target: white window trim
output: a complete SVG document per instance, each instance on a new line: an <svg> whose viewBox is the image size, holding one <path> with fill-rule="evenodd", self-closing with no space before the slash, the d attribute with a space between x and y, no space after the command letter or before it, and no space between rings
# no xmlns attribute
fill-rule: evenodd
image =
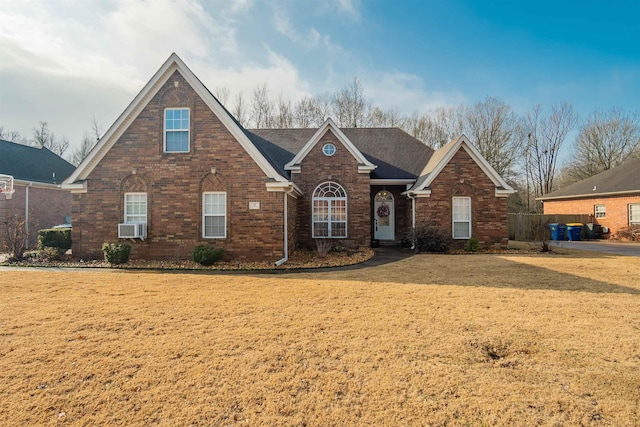
<svg viewBox="0 0 640 427"><path fill-rule="evenodd" d="M466 196L464 197L452 197L452 215L451 220L452 218L452 238L458 240L469 240L472 236L472 224L471 197ZM466 221L455 220L455 211L454 213L455 206L455 202L454 204L455 199L466 199L469 201L468 206L468 216L470 218ZM455 237L455 223L464 223L468 223L468 237Z"/></svg>
<svg viewBox="0 0 640 427"><path fill-rule="evenodd" d="M639 213L637 218L632 218L632 209L633 205L638 207L638 211L640 211L640 203L632 203L628 205L628 222L629 226L640 225L640 213Z"/></svg>
<svg viewBox="0 0 640 427"><path fill-rule="evenodd" d="M318 238L335 239L348 237L348 202L346 189L340 185L332 181L328 181L322 183L315 188L313 193L311 210L312 232L312 238ZM319 188L328 184L333 184L341 188L345 195L344 197L316 197L315 195ZM345 221L332 221L331 215L332 211L332 201L344 201L345 207ZM327 221L314 221L315 205L315 201L328 201L327 209L328 215ZM337 223L344 223L344 236L336 236L332 235L332 222ZM328 236L316 236L316 223L324 223L327 222Z"/></svg>
<svg viewBox="0 0 640 427"><path fill-rule="evenodd" d="M329 157L333 156L336 152L337 151L337 147L332 143L327 143L323 145L322 150L322 151L325 156ZM330 154L326 151L329 146L332 147L333 152Z"/></svg>
<svg viewBox="0 0 640 427"><path fill-rule="evenodd" d="M208 192L202 192L202 238L209 239L225 239L227 236L227 198L227 193L219 191L212 191ZM209 214L205 214L205 201L206 195L224 195L224 207L225 211L223 215L216 214L216 215ZM205 217L220 217L221 215L224 219L224 234L221 236L206 236Z"/></svg>
<svg viewBox="0 0 640 427"><path fill-rule="evenodd" d="M124 224L134 224L147 223L148 217L148 198L146 192L125 192L124 195ZM133 196L136 195L145 195L145 221L129 221L127 216L139 216L137 215L128 215L127 210L127 196Z"/></svg>
<svg viewBox="0 0 640 427"><path fill-rule="evenodd" d="M190 153L191 127L191 113L190 108L186 107L176 107L174 108L165 108L163 112L163 149L164 153ZM187 151L167 151L167 132L182 132L186 130L182 129L176 130L177 129L169 130L166 129L166 112L170 110L187 110L189 113L189 126L186 131L188 136L187 141Z"/></svg>
<svg viewBox="0 0 640 427"><path fill-rule="evenodd" d="M594 205L594 217L597 219L602 219L606 218L606 205L604 204L598 204ZM599 208L601 208L600 210L599 212Z"/></svg>

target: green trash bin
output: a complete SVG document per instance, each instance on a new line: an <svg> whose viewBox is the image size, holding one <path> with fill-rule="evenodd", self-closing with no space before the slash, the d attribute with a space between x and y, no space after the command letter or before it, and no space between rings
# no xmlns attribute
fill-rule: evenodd
<svg viewBox="0 0 640 427"><path fill-rule="evenodd" d="M580 241L582 232L583 224L581 223L568 223L567 226L567 231L568 237L570 241Z"/></svg>

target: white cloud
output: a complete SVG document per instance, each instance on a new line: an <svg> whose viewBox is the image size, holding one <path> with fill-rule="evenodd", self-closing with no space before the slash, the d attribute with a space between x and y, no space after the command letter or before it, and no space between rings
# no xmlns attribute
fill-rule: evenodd
<svg viewBox="0 0 640 427"><path fill-rule="evenodd" d="M318 43L322 38L320 33L315 28L311 27L306 34L302 34L294 28L289 16L285 11L280 8L276 8L273 18L275 27L278 32L297 44L308 50L318 45Z"/></svg>

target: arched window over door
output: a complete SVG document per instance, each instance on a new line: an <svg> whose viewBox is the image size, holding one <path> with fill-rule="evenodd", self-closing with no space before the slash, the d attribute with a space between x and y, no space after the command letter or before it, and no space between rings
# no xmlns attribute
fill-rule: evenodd
<svg viewBox="0 0 640 427"><path fill-rule="evenodd" d="M347 195L343 187L334 182L326 182L319 185L314 191L312 201L312 236L315 238L347 238Z"/></svg>

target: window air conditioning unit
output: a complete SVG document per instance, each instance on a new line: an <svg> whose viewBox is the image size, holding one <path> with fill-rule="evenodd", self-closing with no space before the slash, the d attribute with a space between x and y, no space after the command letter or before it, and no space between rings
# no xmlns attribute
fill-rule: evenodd
<svg viewBox="0 0 640 427"><path fill-rule="evenodd" d="M147 232L147 223L129 223L125 224L118 224L118 238L138 238L143 240L146 236Z"/></svg>

